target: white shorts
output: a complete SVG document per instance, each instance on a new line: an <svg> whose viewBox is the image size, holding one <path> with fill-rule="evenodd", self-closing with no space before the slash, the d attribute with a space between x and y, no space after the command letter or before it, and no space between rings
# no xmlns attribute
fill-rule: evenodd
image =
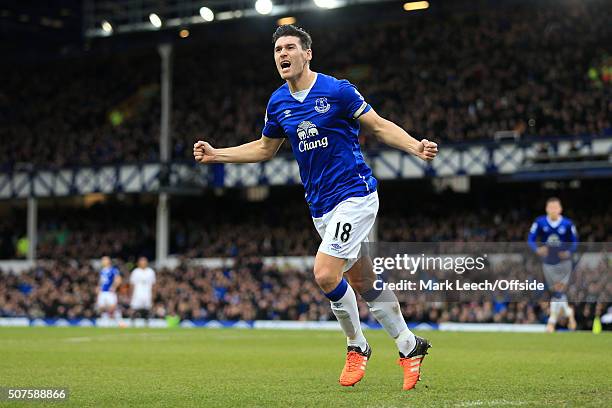
<svg viewBox="0 0 612 408"><path fill-rule="evenodd" d="M136 310L144 310L142 309L150 310L152 307L152 301L151 297L133 297L130 304L131 309Z"/></svg>
<svg viewBox="0 0 612 408"><path fill-rule="evenodd" d="M336 257L348 260L343 269L344 273L351 268L360 257L361 246L362 242L369 242L368 235L374 225L379 206L379 201L377 191L363 197L352 197L340 203L330 211L319 218L313 218L314 224L322 240L318 250L323 253Z"/></svg>
<svg viewBox="0 0 612 408"><path fill-rule="evenodd" d="M552 300L550 303L550 315L548 321L549 324L556 324L556 323L561 312L562 312L564 316L568 318L573 317L573 310L567 301L568 300Z"/></svg>
<svg viewBox="0 0 612 408"><path fill-rule="evenodd" d="M97 302L97 306L99 309L102 308L108 308L115 307L117 304L117 297L116 293L112 292L100 292L98 295Z"/></svg>

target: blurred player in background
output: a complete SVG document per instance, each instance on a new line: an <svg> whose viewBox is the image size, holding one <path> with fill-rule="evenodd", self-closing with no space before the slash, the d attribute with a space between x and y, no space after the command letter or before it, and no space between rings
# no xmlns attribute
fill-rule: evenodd
<svg viewBox="0 0 612 408"><path fill-rule="evenodd" d="M573 267L572 254L576 251L578 240L576 228L570 219L561 216L563 210L560 200L555 197L547 199L546 208L546 215L538 217L532 225L528 237L528 244L543 261L543 271L548 287L551 292L550 315L547 324L547 332L553 332L560 314L563 313L568 320L568 327L571 331L576 329L576 323L573 309L569 304L565 292L568 285Z"/></svg>
<svg viewBox="0 0 612 408"><path fill-rule="evenodd" d="M148 266L148 259L143 256L138 259L137 267L132 271L130 276L131 298L130 306L132 310L132 318L137 317L145 318L148 322L152 306L153 294L153 290L156 280L155 273L153 269Z"/></svg>
<svg viewBox="0 0 612 408"><path fill-rule="evenodd" d="M121 319L121 314L117 307L117 289L122 281L119 270L114 266L112 264L110 257L104 255L101 259L102 268L100 271L99 285L97 289L98 296L97 301L97 307L100 313L101 319L108 319L111 315L116 319Z"/></svg>
<svg viewBox="0 0 612 408"><path fill-rule="evenodd" d="M379 116L350 82L312 71L309 66L312 59L311 38L307 32L292 25L279 26L273 36L274 54L277 70L285 83L272 94L267 107L264 128L260 139L240 146L215 149L208 142L198 141L194 146L194 158L201 163L249 163L272 159L284 141L288 137L299 166L301 179L306 191L306 199L316 228L322 240L315 258L314 273L316 282L331 302L331 307L347 338L346 362L339 381L342 386L353 386L363 378L371 350L362 331L354 287L367 303L371 312L395 341L400 353L399 363L404 369L404 390L413 388L420 377L420 365L430 345L428 341L416 336L409 330L403 317L395 294L390 291L375 291L363 276L369 262L360 252L362 242L367 242L367 237L375 222L379 205L376 180L364 160L358 141L360 126L386 144L414 155L426 161L432 160L437 155L437 145L425 139L418 141L397 125ZM348 276L350 283L343 278L344 272Z"/></svg>

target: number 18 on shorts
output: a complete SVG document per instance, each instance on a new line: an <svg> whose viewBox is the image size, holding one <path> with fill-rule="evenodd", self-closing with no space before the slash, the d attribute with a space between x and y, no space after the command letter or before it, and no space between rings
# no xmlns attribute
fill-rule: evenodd
<svg viewBox="0 0 612 408"><path fill-rule="evenodd" d="M353 197L343 201L330 211L319 218L313 218L314 224L322 240L319 251L332 256L349 260L343 270L348 270L360 256L361 244L368 241L368 236L375 222L379 204L377 191L363 197Z"/></svg>

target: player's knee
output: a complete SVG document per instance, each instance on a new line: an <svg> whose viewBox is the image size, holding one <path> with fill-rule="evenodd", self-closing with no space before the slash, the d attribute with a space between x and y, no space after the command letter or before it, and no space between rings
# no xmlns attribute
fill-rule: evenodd
<svg viewBox="0 0 612 408"><path fill-rule="evenodd" d="M329 292L336 288L336 287L340 282L341 278L340 274L331 267L326 265L316 265L315 263L314 272L315 280L321 289L325 292Z"/></svg>

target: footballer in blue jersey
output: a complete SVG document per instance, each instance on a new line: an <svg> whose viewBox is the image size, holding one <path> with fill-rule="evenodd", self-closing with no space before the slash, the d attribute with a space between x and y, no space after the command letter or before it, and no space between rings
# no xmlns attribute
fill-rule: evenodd
<svg viewBox="0 0 612 408"><path fill-rule="evenodd" d="M102 268L99 273L99 282L97 290L98 294L97 302L97 306L102 318L108 318L111 314L115 318L121 318L120 313L117 307L117 296L116 291L122 281L121 275L117 267L113 266L111 260L107 255L101 258Z"/></svg>
<svg viewBox="0 0 612 408"><path fill-rule="evenodd" d="M315 258L314 279L330 301L331 308L347 338L346 362L339 381L342 386L353 386L363 378L368 360L372 353L361 328L355 290L361 294L372 314L395 341L400 355L399 363L404 373L403 390L413 389L420 376L420 367L430 345L428 341L414 335L408 328L402 315L395 294L387 289L382 291L373 289L374 273L367 273L367 279L363 271L371 272L371 260L361 253L361 244L366 241L375 221L379 205L376 181L360 150L358 138L361 127L387 145L414 155L425 161L434 160L438 150L436 143L423 139L419 142L397 125L379 116L354 85L349 82L311 70L310 65L313 58L312 39L306 31L292 25L279 26L273 36L273 53L278 73L285 83L272 93L267 106L262 134L259 139L242 145L226 148L215 148L205 141L199 141L194 144L194 159L200 163L249 163L265 161L274 157L284 140L288 139L298 164L308 206L315 226L321 237L321 243Z"/></svg>
<svg viewBox="0 0 612 408"><path fill-rule="evenodd" d="M546 207L546 215L538 217L532 225L529 232L528 243L531 248L541 259L543 263L543 271L548 287L551 292L550 314L547 324L547 331L552 332L555 328L559 314L563 313L568 319L568 328L573 331L576 326L573 310L569 304L565 292L568 285L573 267L572 255L577 250L578 238L576 227L571 220L562 216L562 206L559 198L553 197L547 200Z"/></svg>
<svg viewBox="0 0 612 408"><path fill-rule="evenodd" d="M329 212L341 202L352 197L364 197L376 191L377 183L363 157L358 140L360 126L358 118L372 109L350 82L319 73L314 73L314 78L307 94L303 98L295 97L286 83L273 93L268 104L263 134L269 138L279 139L288 138L299 166L300 174L306 193L306 200L313 218L318 218Z"/></svg>

